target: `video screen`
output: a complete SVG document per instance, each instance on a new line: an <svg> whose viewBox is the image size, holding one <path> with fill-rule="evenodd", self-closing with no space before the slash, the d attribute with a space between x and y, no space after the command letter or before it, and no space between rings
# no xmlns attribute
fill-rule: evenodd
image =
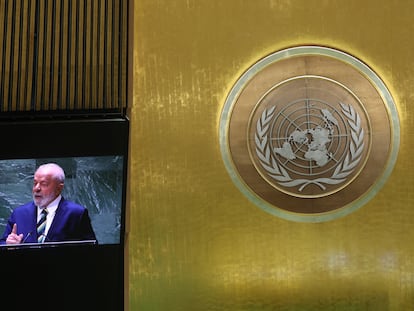
<svg viewBox="0 0 414 311"><path fill-rule="evenodd" d="M35 243L42 243L43 247L61 242L85 242L84 234L78 233L86 228L94 235L90 240L91 244L104 245L123 245L125 230L125 218L129 123L127 119L107 118L109 119L95 119L41 120L37 121L23 120L15 120L0 122L0 132L4 133L3 148L0 153L0 246L14 245L26 248ZM61 167L65 176L61 192L62 199L57 207L58 198L48 201L53 207L44 226L43 241L38 240L39 234L38 228L41 208L37 202L43 191L35 195L34 184L36 170L45 163L54 163ZM9 237L15 223L17 226L16 234L24 237L12 243L5 243L5 236ZM64 200L67 206L61 209ZM78 210L77 214L72 214L73 210ZM79 207L73 209L74 204ZM27 213L31 214L29 219Z"/></svg>
<svg viewBox="0 0 414 311"><path fill-rule="evenodd" d="M4 232L9 217L15 208L33 200L32 195L33 179L35 170L42 164L49 163L55 163L62 167L65 173L65 180L62 194L63 198L81 205L87 209L96 238L98 244L120 244L121 233L123 188L124 156L91 156L86 157L51 158L31 159L0 160L0 236Z"/></svg>

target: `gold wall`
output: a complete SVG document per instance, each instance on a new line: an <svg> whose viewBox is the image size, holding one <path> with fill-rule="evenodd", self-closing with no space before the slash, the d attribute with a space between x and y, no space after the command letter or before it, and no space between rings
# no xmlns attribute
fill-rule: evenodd
<svg viewBox="0 0 414 311"><path fill-rule="evenodd" d="M130 310L296 310L414 310L414 194L412 190L414 168L411 152L414 141L414 100L413 21L414 1L259 0L255 1L230 0L186 1L135 0L133 10L133 99L131 109L131 134L129 260L128 302ZM377 195L357 211L343 218L323 223L301 223L284 220L269 214L252 204L234 185L224 166L219 148L218 125L221 111L227 94L240 75L263 56L284 48L306 44L316 44L342 50L364 61L381 77L394 97L401 122L400 149L394 170L387 182Z"/></svg>

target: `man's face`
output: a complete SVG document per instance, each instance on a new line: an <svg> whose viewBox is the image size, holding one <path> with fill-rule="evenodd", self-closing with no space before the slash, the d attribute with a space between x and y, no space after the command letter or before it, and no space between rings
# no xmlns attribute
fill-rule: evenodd
<svg viewBox="0 0 414 311"><path fill-rule="evenodd" d="M34 201L37 206L41 207L45 207L57 197L61 192L63 188L63 184L56 179L54 179L51 170L40 169L36 171L34 176L34 180L32 192Z"/></svg>

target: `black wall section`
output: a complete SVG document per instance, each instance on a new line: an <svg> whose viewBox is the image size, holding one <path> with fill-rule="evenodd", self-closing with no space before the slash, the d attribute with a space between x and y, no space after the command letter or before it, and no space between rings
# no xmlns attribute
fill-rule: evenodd
<svg viewBox="0 0 414 311"><path fill-rule="evenodd" d="M0 251L0 260L2 268L2 280L3 284L2 295L4 303L8 305L10 310L75 310L79 311L88 310L123 310L123 251L122 246L114 245L105 247L71 246L55 248L7 250Z"/></svg>

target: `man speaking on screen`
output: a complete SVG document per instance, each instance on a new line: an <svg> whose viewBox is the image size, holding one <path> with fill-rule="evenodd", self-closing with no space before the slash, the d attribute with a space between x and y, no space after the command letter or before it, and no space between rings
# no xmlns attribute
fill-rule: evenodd
<svg viewBox="0 0 414 311"><path fill-rule="evenodd" d="M53 242L96 241L96 237L92 227L90 217L86 208L78 204L64 199L61 193L64 187L65 178L65 174L62 168L58 165L54 163L48 163L39 166L34 175L34 179L32 191L33 201L25 204L14 209L9 218L3 235L0 240L0 244L41 243Z"/></svg>

